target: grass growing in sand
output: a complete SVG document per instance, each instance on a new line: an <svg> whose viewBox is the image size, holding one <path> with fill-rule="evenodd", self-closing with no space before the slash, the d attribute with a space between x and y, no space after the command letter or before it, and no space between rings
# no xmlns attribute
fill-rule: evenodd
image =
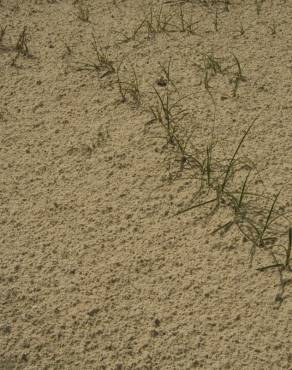
<svg viewBox="0 0 292 370"><path fill-rule="evenodd" d="M177 212L177 216L202 207L210 207L210 214L214 215L222 209L230 209L232 216L213 231L214 234L220 232L221 236L235 228L250 245L250 263L253 262L255 254L264 251L270 254L274 262L271 266L259 268L261 272L272 266L278 268L281 279L281 295L283 299L284 287L282 271L290 268L291 248L291 229L290 222L285 212L279 204L280 192L272 195L265 190L265 185L259 192L258 182L265 183L259 177L257 166L245 153L241 154L244 150L243 146L256 121L260 117L255 118L242 135L234 150L222 157L218 149L225 143L215 142L213 135L208 138L204 150L199 150L193 144L193 135L196 135L196 126L188 127L186 119L189 115L189 109L184 106L184 102L196 92L186 95L181 94L175 82L178 78L172 73L172 57L167 64L159 62L160 77L155 83L160 87L152 86L154 93L154 102L147 103L147 91L142 91L137 72L130 58L121 58L116 67L105 50L99 47L93 33L91 47L96 57L85 63L79 63L79 71L96 71L102 77L115 73L117 90L122 102L128 102L144 111L150 112L151 116L149 122L158 124L163 131L162 137L165 141L164 147L168 148L167 154L172 161L171 150L174 154L174 162L179 165L178 175L186 171L193 177L200 180L200 187L196 190L195 203ZM163 34L186 33L191 37L196 35L198 20L193 20L193 13L184 7L194 4L192 1L168 1L162 4L151 4L134 28L115 32L122 37L121 44L139 39L139 45L144 42L155 42L155 38ZM212 79L228 77L233 89L230 98L237 99L240 84L246 82L241 63L235 52L231 52L226 58L218 58L214 52L200 53L202 63L193 63L202 74L200 84L194 87L199 90L201 84L211 98L216 115L216 106L215 91L211 84ZM224 12L228 14L233 3L229 1L198 1L197 3L213 15L214 31L219 33L219 15ZM278 246L278 242L288 230L289 239L288 246ZM255 0L257 15L261 13L264 1ZM243 36L245 31L241 23L239 34ZM275 22L271 32L274 36L276 32ZM25 41L19 49L26 51ZM277 252L285 250L284 257ZM139 38L146 35L143 41Z"/></svg>
<svg viewBox="0 0 292 370"><path fill-rule="evenodd" d="M85 62L79 62L81 61L76 62L78 72L79 71L92 71L97 73L102 78L106 76L115 72L114 63L109 57L105 48L99 47L97 40L93 32L91 35L92 38L91 43L91 48L93 52L94 56L93 58L85 58L88 60Z"/></svg>
<svg viewBox="0 0 292 370"><path fill-rule="evenodd" d="M131 102L136 106L140 106L142 97L140 90L139 82L135 68L130 62L126 66L123 59L118 66L116 74L117 80L116 85L117 83L122 102L126 102L130 99ZM121 78L121 70L123 66L126 70L128 72L130 68L130 73L128 73L126 77Z"/></svg>

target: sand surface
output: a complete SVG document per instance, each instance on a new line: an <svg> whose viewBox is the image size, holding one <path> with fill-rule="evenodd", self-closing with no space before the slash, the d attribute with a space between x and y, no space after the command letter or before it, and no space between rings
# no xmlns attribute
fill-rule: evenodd
<svg viewBox="0 0 292 370"><path fill-rule="evenodd" d="M255 164L263 182L249 181L249 191L272 196L281 190L278 203L281 210L291 211L292 175L292 6L291 0L202 1L164 1L151 4L145 0L0 0L0 153L0 370L105 369L121 370L212 369L292 369L292 275L284 259L288 245L289 213L275 228L276 237L269 247L257 248L251 267L249 261L253 245L235 225L225 232L215 229L232 219L232 213L225 203L210 215L210 205L202 206L181 214L176 213L213 196L205 190L195 199L201 180L192 174L166 137L164 128L154 119L149 107L157 107L159 101L154 89L163 97L171 91L173 102L183 98L180 106L188 111L179 124L190 137L190 151L204 153L213 133L218 161L230 158L251 122L255 122L240 150L240 155ZM275 251L280 267L257 270L273 263L270 251ZM250 198L250 203L259 205L267 213L271 204ZM171 80L167 80L161 66L167 67L170 61ZM120 96L117 71L122 82L125 100ZM135 93L134 70L138 81L139 94ZM243 72L240 77L236 58Z"/></svg>

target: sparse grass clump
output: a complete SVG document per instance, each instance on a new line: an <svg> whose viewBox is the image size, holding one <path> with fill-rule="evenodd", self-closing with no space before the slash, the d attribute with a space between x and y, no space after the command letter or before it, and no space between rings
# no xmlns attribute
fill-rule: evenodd
<svg viewBox="0 0 292 370"><path fill-rule="evenodd" d="M260 15L262 8L263 5L266 0L255 0L255 4L257 15Z"/></svg>
<svg viewBox="0 0 292 370"><path fill-rule="evenodd" d="M167 65L160 63L161 62L158 63L161 70L162 75L156 82L158 86L164 87L169 85L173 87L176 93L178 93L178 90L172 78L171 69L172 59L170 58Z"/></svg>
<svg viewBox="0 0 292 370"><path fill-rule="evenodd" d="M163 33L171 32L173 29L171 22L174 17L173 13L169 11L168 12L164 9L169 9L161 4L159 7L155 7L151 3L149 11L146 15L145 18L145 24L148 36L148 38L153 38L156 34Z"/></svg>
<svg viewBox="0 0 292 370"><path fill-rule="evenodd" d="M250 161L238 158L239 151L243 143L253 124L252 123L242 137L233 154L230 159L215 159L214 155L215 145L207 146L206 156L203 162L205 166L202 166L202 176L203 190L207 188L205 193L210 194L210 190L214 195L210 200L201 202L191 206L179 212L180 214L202 206L206 204L214 204L215 207L213 211L217 210L222 204L230 204L230 201L236 199L232 195L231 185L237 172L241 170L243 166L250 168ZM237 209L241 207L243 197L245 188L244 184L241 196L237 204Z"/></svg>
<svg viewBox="0 0 292 370"><path fill-rule="evenodd" d="M136 71L133 65L129 62L126 66L124 59L119 65L116 72L117 82L118 87L121 98L122 103L129 101L135 105L136 106L141 106L142 95L140 90L140 86ZM124 76L121 75L122 71L121 70L124 66Z"/></svg>
<svg viewBox="0 0 292 370"><path fill-rule="evenodd" d="M230 57L219 58L210 53L206 53L202 54L203 60L202 64L195 63L193 64L201 70L203 75L202 80L204 84L205 89L210 96L214 105L215 105L215 100L214 95L212 92L212 87L209 82L216 76L229 76L229 82L233 85L232 92L232 96L236 97L240 82L246 82L246 77L243 75L241 63L235 54L231 53L233 60L232 64L230 61ZM234 72L234 67L237 69Z"/></svg>
<svg viewBox="0 0 292 370"><path fill-rule="evenodd" d="M16 51L16 55L14 57L11 62L11 66L16 66L16 62L21 55L28 58L31 57L31 54L29 50L28 44L29 40L27 32L27 27L25 26L22 31L19 35L16 43L14 49Z"/></svg>
<svg viewBox="0 0 292 370"><path fill-rule="evenodd" d="M123 43L126 43L137 39L138 34L139 34L146 22L146 19L143 19L140 23L133 28L130 32L120 31L116 31L114 32L122 36L124 38L120 41Z"/></svg>
<svg viewBox="0 0 292 370"><path fill-rule="evenodd" d="M278 205L280 192L271 196L265 192L262 194L252 190L255 186L256 180L258 175L256 166L248 157L239 157L239 152L247 136L254 124L255 119L243 135L238 144L230 159L225 159L215 158L214 150L216 146L211 147L207 146L206 155L204 161L196 161L205 165L196 167L201 170L202 187L196 196L200 198L200 201L176 213L181 214L205 206L211 207L210 214L214 215L220 208L227 208L232 211L232 217L225 223L218 226L212 233L220 232L222 236L229 231L235 225L245 240L250 242L250 264L252 264L255 255L257 251L264 251L270 254L274 263L268 266L259 268L260 272L275 266L279 270L281 291L278 296L279 302L283 298L284 286L282 275L283 269L290 270L290 266L292 238L292 230L284 209ZM278 245L277 241L282 239L283 235L287 235L288 228L288 242L286 247L282 244ZM278 252L279 248L284 250L284 256L281 257ZM254 181L251 181L251 176L253 172L255 174ZM208 198L202 201L204 194Z"/></svg>
<svg viewBox="0 0 292 370"><path fill-rule="evenodd" d="M101 47L98 46L98 43L96 38L94 34L92 32L92 41L91 43L92 49L94 53L94 57L86 62L77 62L78 67L77 68L78 71L93 71L99 74L100 77L102 78L106 76L115 72L114 63L109 57L107 53L105 48Z"/></svg>
<svg viewBox="0 0 292 370"><path fill-rule="evenodd" d="M89 22L89 17L90 13L89 8L83 1L78 1L78 3L76 5L76 12L77 18L84 22Z"/></svg>
<svg viewBox="0 0 292 370"><path fill-rule="evenodd" d="M27 27L24 27L22 31L19 35L15 48L16 51L24 56L29 56L28 39L27 31Z"/></svg>
<svg viewBox="0 0 292 370"><path fill-rule="evenodd" d="M271 35L275 36L277 32L277 27L275 21L276 20L273 20L272 24L267 27L270 29Z"/></svg>
<svg viewBox="0 0 292 370"><path fill-rule="evenodd" d="M232 54L235 61L235 63L237 67L237 71L235 72L234 81L233 96L234 97L236 96L240 81L241 82L245 82L246 80L247 79L243 76L242 71L241 65L237 57L233 54Z"/></svg>
<svg viewBox="0 0 292 370"><path fill-rule="evenodd" d="M0 44L1 44L4 38L6 32L7 26L2 27L1 25L0 30Z"/></svg>
<svg viewBox="0 0 292 370"><path fill-rule="evenodd" d="M167 144L174 145L178 144L178 139L177 134L179 126L179 122L183 119L186 113L186 109L181 108L179 105L181 98L173 102L171 101L172 95L168 87L163 95L155 88L154 89L157 99L157 103L155 106L151 106L150 109L154 120L160 124L164 130L166 135L166 140Z"/></svg>
<svg viewBox="0 0 292 370"><path fill-rule="evenodd" d="M193 14L191 11L189 17L186 16L185 11L184 5L183 3L179 3L179 10L178 14L179 22L179 26L178 28L180 32L184 32L194 35L196 34L196 30L195 30L194 26L198 24L199 22L198 20L194 21L193 20Z"/></svg>

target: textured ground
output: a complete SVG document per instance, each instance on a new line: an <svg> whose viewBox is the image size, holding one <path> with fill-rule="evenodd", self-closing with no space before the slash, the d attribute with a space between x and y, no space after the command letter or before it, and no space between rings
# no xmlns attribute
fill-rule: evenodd
<svg viewBox="0 0 292 370"><path fill-rule="evenodd" d="M223 152L234 146L252 120L259 116L243 148L256 163L268 189L277 191L282 188L281 203L291 203L292 183L292 3L288 0L230 1L229 11L224 10L224 4L192 0L183 6L187 19L192 15L194 32L162 32L150 37L142 26L134 40L124 41L123 33L130 35L150 9L147 0L89 0L85 2L69 0L0 0L0 27L6 28L0 47L0 369L57 369L136 369L235 369L292 369L292 285L288 284L279 303L279 280L276 270L257 271L256 267L271 263L266 255L257 255L253 267L249 267L249 247L235 231L222 236L210 234L225 217L224 213L210 219L205 217L205 210L199 209L174 217L177 211L188 205L197 186L197 182L187 178L172 182L168 180L161 127L147 127L150 117L147 107L154 99L153 87L161 76L160 64L172 59L172 74L175 85L182 95L193 93L186 101L195 125L194 140L199 146L204 144L213 124L214 111L212 100L202 83L202 54L211 53L228 65L233 64L232 52L240 60L245 78L239 85L236 97L232 93L232 85L226 76L215 76L210 83L216 107L215 133ZM92 32L99 47L105 48L116 69L125 56L135 68L141 89L142 105L138 108L130 102L122 103L114 73L104 75L104 71L78 71L79 65L95 58L92 48ZM15 45L24 26L27 33L29 54L17 56ZM164 4L163 11L179 14L178 0ZM80 8L90 11L88 21L80 19ZM179 25L179 18L174 17L173 22ZM284 277L289 282L291 273Z"/></svg>

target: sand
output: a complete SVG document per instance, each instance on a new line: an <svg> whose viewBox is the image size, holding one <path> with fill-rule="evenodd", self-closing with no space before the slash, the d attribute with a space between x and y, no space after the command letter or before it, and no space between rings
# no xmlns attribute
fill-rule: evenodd
<svg viewBox="0 0 292 370"><path fill-rule="evenodd" d="M0 0L0 27L5 30L0 46L0 370L91 369L206 369L292 369L292 273L284 270L285 288L282 292L277 268L257 270L272 263L268 253L257 251L251 267L249 261L251 246L235 227L225 233L212 233L218 226L229 220L229 211L224 209L209 217L207 206L175 216L177 212L189 206L198 187L198 180L190 178L188 172L174 179L179 166L159 124L153 121L148 107L157 101L153 87L163 94L166 88L159 62L165 66L171 59L171 76L181 97L190 94L182 104L190 110L194 143L199 149L205 146L213 126L220 153L230 155L251 122L258 117L241 150L257 164L268 193L281 190L280 203L291 211L292 171L292 5L290 0L242 1L219 2L192 0L182 5L186 22L195 24L183 30L180 22L178 1L164 2L163 14L174 14L166 31L148 33L145 24L131 37L151 8L146 0L90 0L86 1L60 0ZM133 66L137 74L141 95L140 105L128 94L124 103L118 89L116 70L122 61L120 72L122 80L133 81ZM210 94L204 86L204 63L207 55L217 57L227 73L210 73ZM99 49L108 55L115 72L108 67L96 70L87 64L98 61L92 46L92 32ZM241 63L243 78L234 94L236 66L233 53ZM16 51L16 44L23 29L24 44ZM159 3L154 2L154 14L158 15Z"/></svg>

